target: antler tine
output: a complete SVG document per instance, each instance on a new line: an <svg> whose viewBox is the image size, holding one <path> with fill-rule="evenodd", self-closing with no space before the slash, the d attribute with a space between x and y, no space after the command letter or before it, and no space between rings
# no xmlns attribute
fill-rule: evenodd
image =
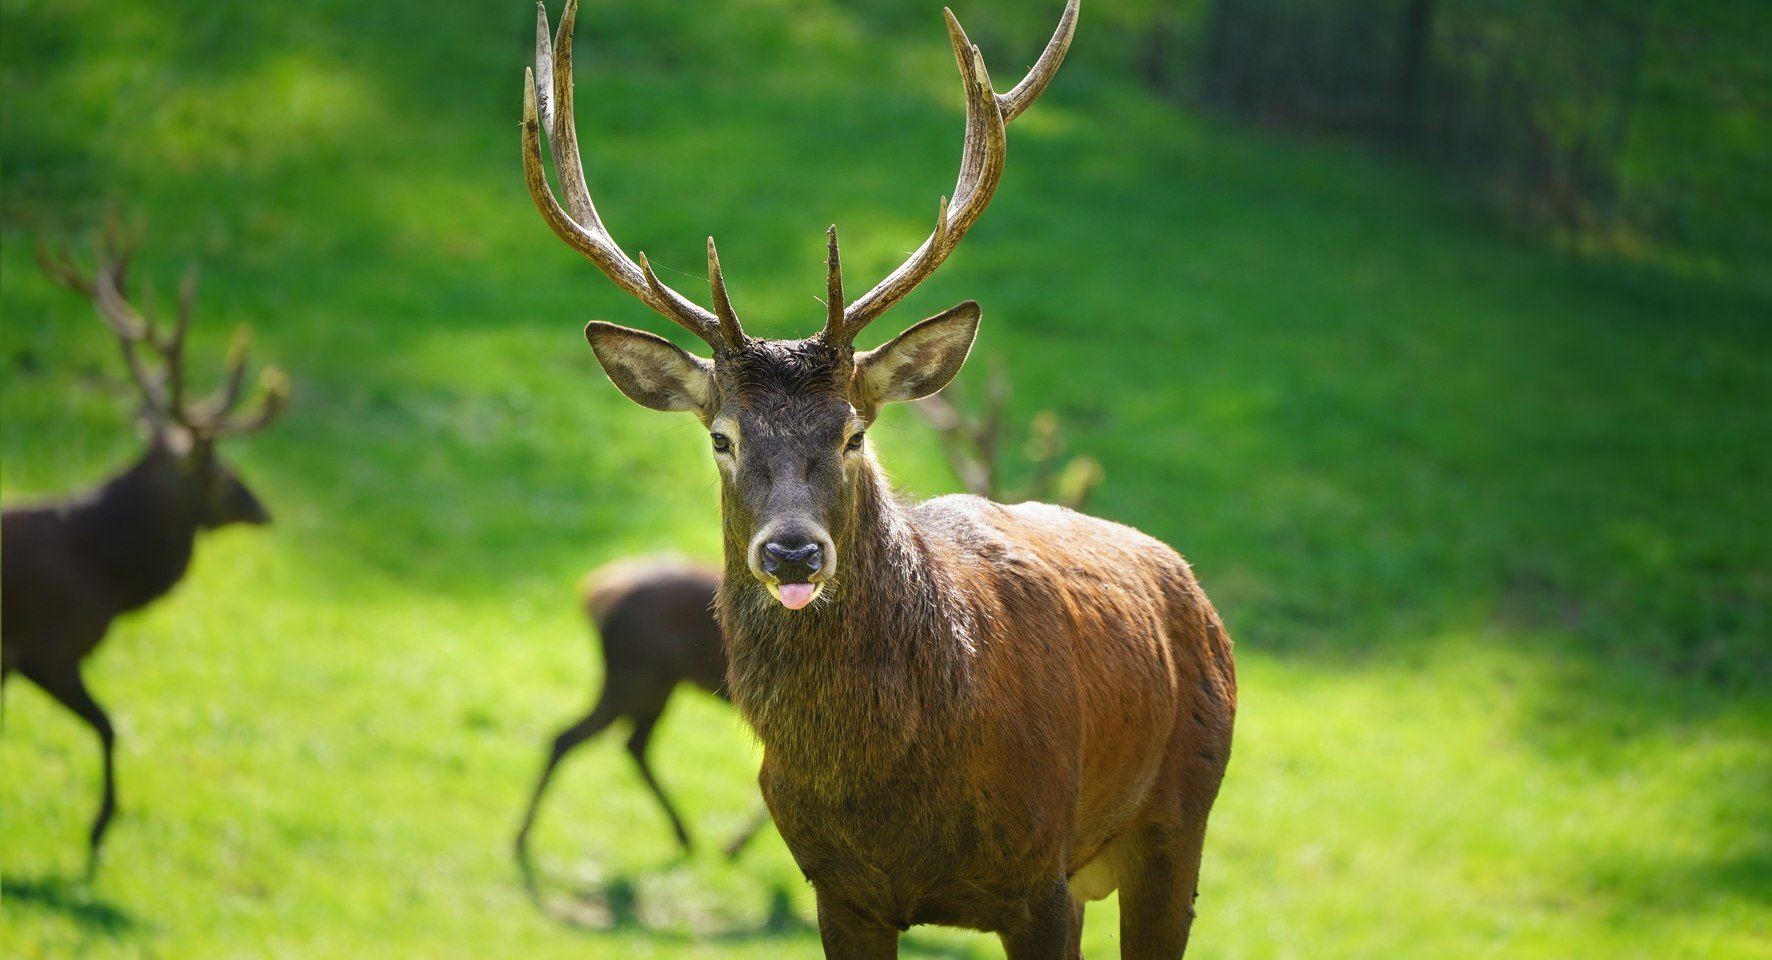
<svg viewBox="0 0 1772 960"><path fill-rule="evenodd" d="M718 351L733 335L721 329L721 319L658 281L642 263L637 264L620 249L599 217L586 184L574 125L571 52L578 0L568 0L556 33L550 41L546 7L538 0L535 70L526 70L522 142L525 174L531 196L546 222L563 241L587 258L617 286L692 333ZM563 209L548 182L539 144L544 130L567 207Z"/></svg>
<svg viewBox="0 0 1772 960"><path fill-rule="evenodd" d="M133 225L127 223L114 206L107 210L99 241L99 253L102 264L112 265L116 279L117 292L125 298L128 294L126 278L143 231L139 220Z"/></svg>
<svg viewBox="0 0 1772 960"><path fill-rule="evenodd" d="M215 436L237 436L256 432L267 427L280 418L287 408L291 390L289 378L279 368L267 367L260 374L259 381L263 397L257 410L249 415L239 416L223 413L209 426Z"/></svg>
<svg viewBox="0 0 1772 960"><path fill-rule="evenodd" d="M290 380L279 368L267 367L260 374L259 385L263 395L257 410L250 414L239 415L232 412L241 395L251 336L249 327L243 326L236 329L228 353L226 374L222 384L193 411L190 418L196 428L213 436L231 436L256 432L276 421L287 408L290 391Z"/></svg>
<svg viewBox="0 0 1772 960"><path fill-rule="evenodd" d="M244 325L236 329L227 355L226 370L222 383L207 397L190 410L190 418L195 424L212 427L220 423L224 417L238 401L244 383L246 362L250 343L250 331Z"/></svg>
<svg viewBox="0 0 1772 960"><path fill-rule="evenodd" d="M139 230L127 230L113 214L106 222L97 241L99 263L90 275L76 263L65 244L53 250L40 241L36 250L39 263L53 280L92 301L97 312L116 337L127 365L143 396L146 415L159 427L176 426L210 436L254 431L272 423L288 404L288 378L272 368L260 375L266 395L260 409L250 416L232 416L229 412L241 396L250 333L244 326L237 331L230 349L224 381L212 394L193 407L185 403L183 353L195 306L198 270L195 263L188 267L180 281L177 316L169 332L163 333L152 317L137 308L125 295L126 275L139 238ZM143 359L140 348L144 344L160 355L164 371L157 376ZM151 291L145 291L143 299L152 301Z"/></svg>
<svg viewBox="0 0 1772 960"><path fill-rule="evenodd" d="M827 319L826 324L827 338L841 336L845 323L844 318L845 308L837 227L833 223L828 229L827 280Z"/></svg>
<svg viewBox="0 0 1772 960"><path fill-rule="evenodd" d="M909 258L881 282L846 308L840 333L847 344L862 328L898 302L936 271L988 205L1000 180L1005 160L1006 124L1028 108L1053 78L1073 38L1080 0L1069 0L1054 35L1026 77L1005 94L994 93L980 50L971 43L951 10L943 10L965 90L967 120L959 174L951 202L944 200L936 229ZM827 332L837 325L827 322Z"/></svg>
<svg viewBox="0 0 1772 960"><path fill-rule="evenodd" d="M34 256L41 270L53 281L83 297L90 299L94 294L91 276L85 274L74 261L71 251L65 242L52 249L41 237L34 242Z"/></svg>
<svg viewBox="0 0 1772 960"><path fill-rule="evenodd" d="M181 278L177 313L170 336L162 338L150 318L148 325L149 338L165 360L168 402L175 420L186 425L195 425L185 404L183 352L195 297L198 269L197 264L191 263Z"/></svg>
<svg viewBox="0 0 1772 960"><path fill-rule="evenodd" d="M731 303L719 261L714 238L710 235L707 240L709 280L720 328L728 348L738 348L746 339L742 326Z"/></svg>
<svg viewBox="0 0 1772 960"><path fill-rule="evenodd" d="M101 243L102 261L90 284L91 297L98 313L117 337L126 362L144 397L149 416L155 420L187 427L193 426L183 403L182 351L194 288L194 271L188 271L182 288L179 318L171 335L163 338L150 317L138 311L125 297L126 271L133 256L135 239L123 235L113 219L107 223ZM136 347L144 342L161 355L165 370L163 375L155 376L144 363Z"/></svg>
<svg viewBox="0 0 1772 960"><path fill-rule="evenodd" d="M949 198L944 196L939 199L935 229L909 259L867 294L845 307L837 297L830 298L837 309L829 312L823 337L829 342L851 345L856 334L875 318L900 300L932 273L951 248L949 238L951 227ZM837 257L833 225L831 258L834 263Z"/></svg>
<svg viewBox="0 0 1772 960"><path fill-rule="evenodd" d="M1068 0L1052 38L1026 76L1007 93L997 95L997 102L1006 124L1024 112L1042 93L1055 76L1071 44L1079 12L1080 0Z"/></svg>

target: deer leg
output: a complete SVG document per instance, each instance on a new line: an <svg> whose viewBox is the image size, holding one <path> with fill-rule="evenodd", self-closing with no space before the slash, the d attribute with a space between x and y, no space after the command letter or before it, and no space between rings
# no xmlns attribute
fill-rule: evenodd
<svg viewBox="0 0 1772 960"><path fill-rule="evenodd" d="M103 763L103 785L101 805L90 829L87 873L90 875L96 867L100 845L108 824L116 810L114 783L114 730L106 712L91 696L84 684L76 663L47 670L21 667L21 672L94 729L100 738Z"/></svg>
<svg viewBox="0 0 1772 960"><path fill-rule="evenodd" d="M728 860L736 859L749 842L769 821L769 813L767 807L757 810L749 824L725 847L725 854Z"/></svg>
<svg viewBox="0 0 1772 960"><path fill-rule="evenodd" d="M664 791L651 771L646 757L646 753L654 726L659 718L659 713L648 716L636 716L634 729L627 742L627 750L637 766L644 781L654 794L670 821L685 854L691 853L693 848L690 837L681 819Z"/></svg>
<svg viewBox="0 0 1772 960"><path fill-rule="evenodd" d="M1044 895L1029 903L1029 912L1026 922L1018 928L998 932L1008 960L1065 960L1073 955L1071 929L1074 902L1061 878ZM1142 957L1148 955L1128 951L1128 957Z"/></svg>
<svg viewBox="0 0 1772 960"><path fill-rule="evenodd" d="M576 723L560 732L554 739L549 757L535 786L514 842L516 855L521 860L527 859L527 841L542 797L558 765L566 754L591 737L600 732L624 712L614 703L606 690L591 712Z"/></svg>
<svg viewBox="0 0 1772 960"><path fill-rule="evenodd" d="M893 960L897 957L899 930L867 919L819 894L817 898L817 917L823 951L827 960Z"/></svg>
<svg viewBox="0 0 1772 960"><path fill-rule="evenodd" d="M1120 872L1121 938L1125 956L1180 957L1185 953L1193 920L1205 830L1205 824L1171 829L1151 828L1146 842L1128 850L1124 867Z"/></svg>
<svg viewBox="0 0 1772 960"><path fill-rule="evenodd" d="M1068 920L1069 926L1068 960L1083 960L1081 949L1081 944L1085 905L1084 901L1073 896L1069 900Z"/></svg>

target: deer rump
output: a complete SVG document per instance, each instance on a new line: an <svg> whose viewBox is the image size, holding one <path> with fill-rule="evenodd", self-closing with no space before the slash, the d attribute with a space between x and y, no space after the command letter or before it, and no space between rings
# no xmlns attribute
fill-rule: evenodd
<svg viewBox="0 0 1772 960"><path fill-rule="evenodd" d="M1142 862L1145 854L1198 845L1229 756L1236 682L1227 635L1185 561L1173 549L1133 529L1045 504L1002 505L960 494L907 508L902 549L855 557L851 578L878 584L899 576L915 586L909 596L873 596L874 606L857 610L853 593L838 626L822 621L839 613L816 606L791 619L723 590L735 701L768 747L759 781L774 820L813 886L864 918L899 928L926 922L991 930L1013 928L1056 876L1066 876L1076 900L1098 899L1160 865Z"/></svg>

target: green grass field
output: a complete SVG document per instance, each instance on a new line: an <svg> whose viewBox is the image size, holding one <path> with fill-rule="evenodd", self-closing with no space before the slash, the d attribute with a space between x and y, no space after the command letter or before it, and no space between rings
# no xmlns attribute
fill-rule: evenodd
<svg viewBox="0 0 1772 960"><path fill-rule="evenodd" d="M94 483L135 455L128 381L92 311L37 275L30 241L117 203L150 222L140 266L167 294L187 259L204 263L194 350L211 376L236 324L296 385L285 422L228 452L278 517L273 528L212 534L174 596L117 626L85 672L119 727L120 815L96 881L79 879L99 768L92 735L27 682L8 685L0 768L0 951L11 957L819 957L810 892L773 832L730 865L713 850L757 808L755 743L717 699L684 693L654 740L655 763L706 849L682 859L614 734L581 750L557 780L536 836L538 896L527 894L507 847L547 738L587 705L599 668L572 594L580 573L609 558L667 548L712 558L718 546L715 476L697 425L634 407L607 384L578 332L591 317L668 330L548 234L522 186L516 125L533 24L525 3L232 4L6 0L0 8L0 490L9 504ZM1157 534L1190 556L1238 641L1242 702L1236 757L1213 820L1192 955L1203 958L1772 958L1772 289L1762 279L1645 254L1630 263L1568 254L1502 229L1440 176L1355 146L1250 134L1149 99L1090 45L1087 12L1073 57L1046 98L1011 128L1008 173L992 207L942 273L863 339L866 344L966 296L985 305L978 355L1008 361L1020 416L1050 407L1108 474L1092 510ZM829 0L591 4L581 13L578 114L592 188L615 235L695 295L703 237L716 234L736 304L754 333L803 336L821 321L824 226L840 224L851 287L864 290L922 239L959 158L960 98L939 15L861 14ZM915 496L953 489L934 441L905 410L872 432L885 464ZM958 9L1003 83L1032 58L1044 34L993 29L987 2ZM998 957L994 937L919 927L905 941L906 956ZM1118 954L1113 900L1090 907L1086 950Z"/></svg>

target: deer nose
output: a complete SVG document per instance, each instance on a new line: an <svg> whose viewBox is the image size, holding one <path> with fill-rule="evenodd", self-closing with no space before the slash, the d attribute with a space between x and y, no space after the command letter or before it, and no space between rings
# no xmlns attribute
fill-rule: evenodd
<svg viewBox="0 0 1772 960"><path fill-rule="evenodd" d="M771 541L763 546L760 564L765 572L785 582L803 582L811 575L818 572L823 565L822 546L811 541L794 547Z"/></svg>

